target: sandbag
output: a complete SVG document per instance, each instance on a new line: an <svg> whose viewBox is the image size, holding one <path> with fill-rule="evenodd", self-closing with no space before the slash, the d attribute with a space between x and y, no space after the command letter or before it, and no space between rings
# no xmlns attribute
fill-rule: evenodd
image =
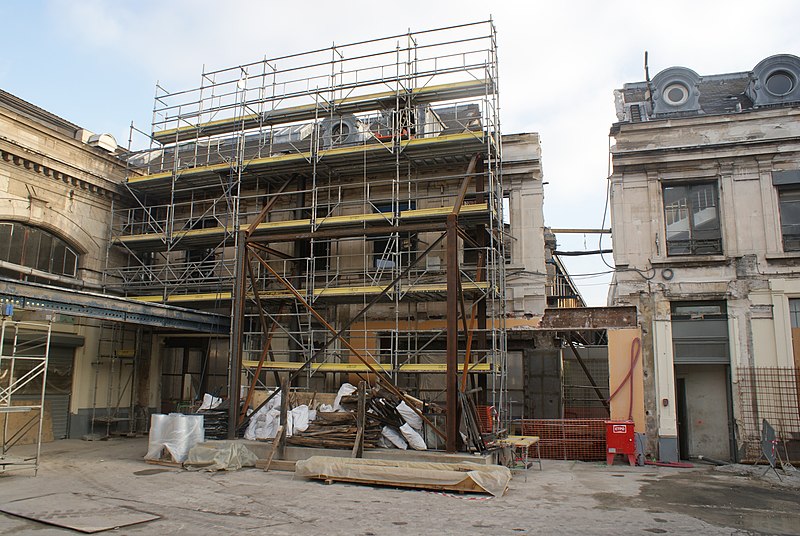
<svg viewBox="0 0 800 536"><path fill-rule="evenodd" d="M407 423L400 427L400 431L405 439L412 448L416 450L427 450L427 446L421 435L416 431Z"/></svg>
<svg viewBox="0 0 800 536"><path fill-rule="evenodd" d="M413 428L418 431L422 430L423 424L422 418L410 407L403 400L396 408L407 424L408 424Z"/></svg>
<svg viewBox="0 0 800 536"><path fill-rule="evenodd" d="M406 441L401 434L391 427L385 425L382 429L382 437L386 439L390 444L400 449L405 450L407 449L408 445Z"/></svg>

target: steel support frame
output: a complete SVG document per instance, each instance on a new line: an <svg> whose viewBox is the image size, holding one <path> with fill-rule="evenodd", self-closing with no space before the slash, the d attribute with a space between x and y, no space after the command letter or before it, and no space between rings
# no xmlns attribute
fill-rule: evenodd
<svg viewBox="0 0 800 536"><path fill-rule="evenodd" d="M404 270L364 307L357 314L352 317L348 323L335 333L333 337L329 338L323 346L315 351L312 356L305 361L298 370L291 375L290 380L291 382L304 370L311 365L316 358L324 353L327 348L337 340L358 320L373 306L378 303L381 299L391 292L398 283L445 238L446 234L442 234L441 236L432 242L420 256L407 266ZM257 281L253 274L252 270L247 270L256 299L256 303L259 308L259 314L261 314L261 301L257 289ZM260 263L267 263L254 249L253 256ZM269 397L257 407L253 413L257 412L262 407L273 397L275 393ZM293 289L290 283L286 282L284 284L289 290ZM240 428L245 421L243 418L239 424ZM253 385L257 380L257 375L253 380ZM274 320L275 324L276 325L278 321ZM262 322L262 329L265 327ZM250 244L251 248L255 244ZM310 305L308 307L312 309Z"/></svg>
<svg viewBox="0 0 800 536"><path fill-rule="evenodd" d="M257 224L253 224L239 238L244 248L236 257L244 261L237 264L237 284L234 302L234 344L231 356L231 408L229 418L229 437L233 438L244 421L239 414L239 385L243 331L243 321L248 279L253 290L257 293L258 283L249 264L251 258L257 262L278 281L321 323L333 334L324 347L316 351L288 380L293 380L337 339L374 373L379 374L370 361L351 345L343 335L351 324L384 296L444 238L446 246L446 278L447 300L446 343L446 399L447 409L445 434L429 423L435 433L444 439L447 452L457 452L460 446L459 425L460 421L458 395L459 303L462 307L461 319L465 338L470 347L466 349L466 356L470 354L474 328L467 326L467 313L461 281L461 269L459 261L459 238L467 236L458 218L471 182L475 181L476 201L483 202L483 154L476 154L471 159L459 189L453 210L447 217L444 233L421 254L410 265L343 328L337 332L298 292L291 283L278 274L261 255L265 253L285 257L266 244L291 238L298 239L298 235L262 237L252 236ZM308 238L363 235L379 235L389 231L398 232L398 228L423 231L441 230L441 225L427 224L408 224L400 226L383 226L356 231L343 229L308 233ZM478 352L486 350L486 296L480 296L472 306L472 327L477 320L479 333L475 341ZM382 385L404 400L406 395L386 378L379 377ZM485 245L485 226L476 226L479 246ZM479 256L479 274L486 271L486 260L482 252ZM268 351L268 345L262 353L259 363L264 361ZM261 317L261 300L256 293L256 301ZM269 335L262 317L262 329L269 340ZM465 363L464 389L466 389L467 364ZM249 402L253 388L251 384L247 397ZM254 384L258 378L257 374L253 379Z"/></svg>
<svg viewBox="0 0 800 536"><path fill-rule="evenodd" d="M213 334L226 334L229 330L229 318L221 315L166 305L142 302L129 299L86 291L54 287L31 282L18 281L0 277L0 303L9 303L21 308L44 309L69 315L145 325L159 328L183 330Z"/></svg>

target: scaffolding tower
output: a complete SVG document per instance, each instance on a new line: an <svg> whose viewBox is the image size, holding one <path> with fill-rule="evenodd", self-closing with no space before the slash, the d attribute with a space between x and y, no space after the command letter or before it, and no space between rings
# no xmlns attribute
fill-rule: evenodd
<svg viewBox="0 0 800 536"><path fill-rule="evenodd" d="M96 360L92 363L95 372L92 397L92 408L89 437L108 438L113 432L126 434L132 437L136 432L136 393L137 371L143 349L142 341L149 342L147 336L151 332L140 326L133 328L120 322L100 320L99 333ZM120 430L119 425L127 423L127 430Z"/></svg>
<svg viewBox="0 0 800 536"><path fill-rule="evenodd" d="M131 174L126 183L134 202L115 208L111 244L129 258L124 268L109 271L108 284L136 299L231 313L229 386L232 431L242 422L237 410L243 375L251 387L279 384L279 374L290 374L294 385L315 390L335 390L338 382L359 376L443 403L448 409L447 432L436 431L451 451L457 447L457 391L472 391L506 418L506 359L502 165L496 33L491 20L329 47L203 73L198 88L171 93L157 86L150 148L130 155Z"/></svg>
<svg viewBox="0 0 800 536"><path fill-rule="evenodd" d="M11 469L32 468L35 476L38 471L45 411L45 396L48 360L50 347L51 323L13 321L10 317L4 317L0 329L0 417L2 421L2 451L0 455L0 473ZM28 442L35 445L33 453L24 456L12 456L9 452L15 445ZM15 398L25 400L22 404L13 402ZM15 422L12 426L12 418Z"/></svg>

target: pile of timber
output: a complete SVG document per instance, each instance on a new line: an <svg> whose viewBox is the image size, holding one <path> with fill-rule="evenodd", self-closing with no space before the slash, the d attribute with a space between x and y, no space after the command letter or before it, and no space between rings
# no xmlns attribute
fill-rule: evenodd
<svg viewBox="0 0 800 536"><path fill-rule="evenodd" d="M291 445L311 447L343 449L343 448L352 449L356 441L358 427L355 413L343 412L318 412L315 420L310 423L308 429L303 432L298 432L287 438L286 442ZM376 448L381 434L381 426L377 421L370 419L368 413L364 436L364 448Z"/></svg>

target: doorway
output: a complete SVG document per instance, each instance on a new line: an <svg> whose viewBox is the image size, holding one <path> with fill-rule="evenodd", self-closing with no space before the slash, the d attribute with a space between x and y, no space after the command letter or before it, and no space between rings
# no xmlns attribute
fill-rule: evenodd
<svg viewBox="0 0 800 536"><path fill-rule="evenodd" d="M676 409L679 451L682 459L700 456L726 461L735 461L735 445L733 433L729 343L726 304L721 301L703 301L699 302L676 302L672 304L672 327Z"/></svg>
<svg viewBox="0 0 800 536"><path fill-rule="evenodd" d="M733 457L730 442L729 381L728 367L724 365L695 365L675 365L675 372L679 446L681 459L686 459L701 456L723 461L731 461Z"/></svg>

